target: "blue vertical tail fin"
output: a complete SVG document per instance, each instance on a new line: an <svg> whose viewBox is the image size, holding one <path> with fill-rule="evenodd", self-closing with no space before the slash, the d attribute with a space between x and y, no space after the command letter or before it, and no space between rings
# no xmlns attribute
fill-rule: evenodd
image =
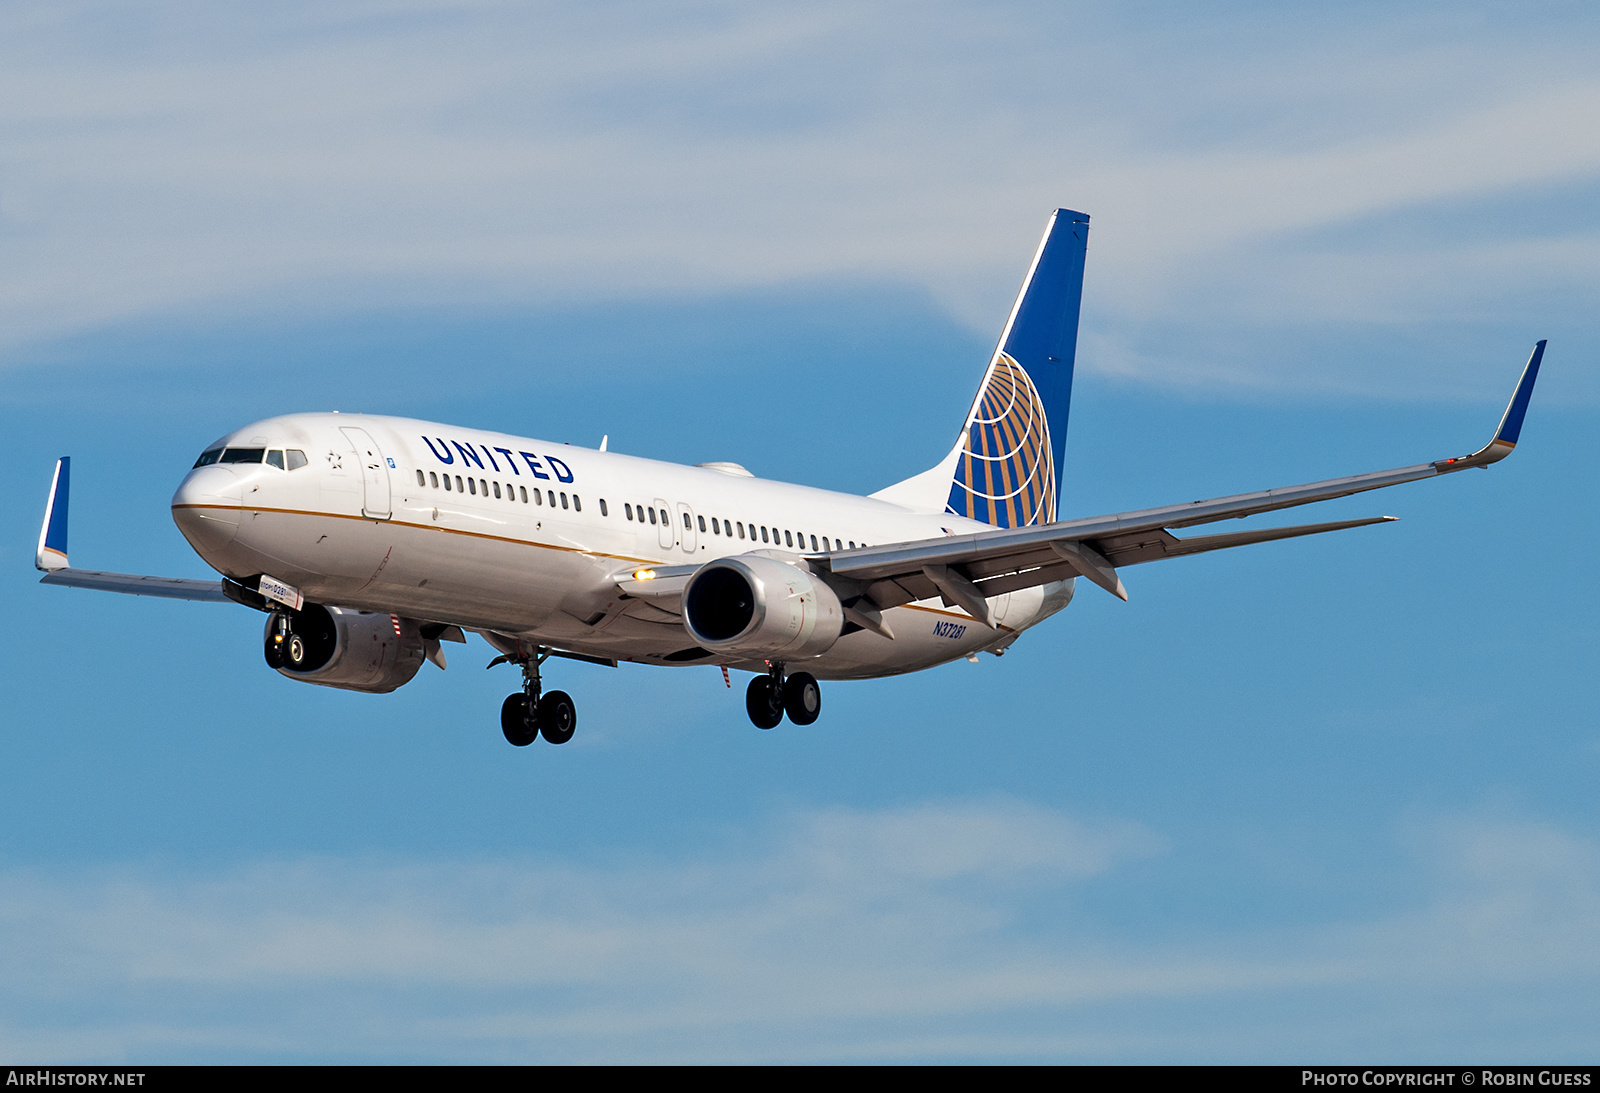
<svg viewBox="0 0 1600 1093"><path fill-rule="evenodd" d="M910 508L940 510L1001 527L1019 527L1055 521L1072 385L1086 253L1089 216L1063 208L1053 213L1016 299L956 445L938 467L872 495Z"/></svg>

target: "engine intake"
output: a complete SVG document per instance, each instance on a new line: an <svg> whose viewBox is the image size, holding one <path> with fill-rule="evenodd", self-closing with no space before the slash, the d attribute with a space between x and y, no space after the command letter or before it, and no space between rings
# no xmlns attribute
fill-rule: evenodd
<svg viewBox="0 0 1600 1093"><path fill-rule="evenodd" d="M840 638L844 621L842 606L832 589L802 566L756 553L713 560L699 569L687 583L682 599L684 625L698 645L713 652L770 659L801 659L820 656Z"/></svg>
<svg viewBox="0 0 1600 1093"><path fill-rule="evenodd" d="M269 664L291 679L314 684L369 693L389 693L411 680L418 673L426 652L417 621L395 616L309 603L290 617L292 633L301 643L298 667L289 662L293 659L272 654L280 615L270 615L265 634Z"/></svg>

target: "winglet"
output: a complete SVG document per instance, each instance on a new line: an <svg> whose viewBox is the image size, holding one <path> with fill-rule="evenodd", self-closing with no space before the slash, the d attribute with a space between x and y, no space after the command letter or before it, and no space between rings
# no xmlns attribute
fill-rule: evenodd
<svg viewBox="0 0 1600 1093"><path fill-rule="evenodd" d="M1506 457L1516 446L1546 346L1547 340L1542 339L1537 342L1493 437L1489 443L1472 455L1439 461L1434 464L1437 471L1443 473L1474 467L1486 466Z"/></svg>
<svg viewBox="0 0 1600 1093"><path fill-rule="evenodd" d="M68 505L70 458L63 456L57 463L36 552L36 568L48 572L68 568L67 542L68 532Z"/></svg>

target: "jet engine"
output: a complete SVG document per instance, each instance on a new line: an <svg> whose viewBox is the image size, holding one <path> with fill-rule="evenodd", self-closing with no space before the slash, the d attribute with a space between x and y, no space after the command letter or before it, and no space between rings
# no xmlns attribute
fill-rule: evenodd
<svg viewBox="0 0 1600 1093"><path fill-rule="evenodd" d="M303 609L293 613L275 612L269 618L265 635L267 663L289 678L319 685L371 693L389 693L415 677L426 655L418 622L396 616L307 603Z"/></svg>
<svg viewBox="0 0 1600 1093"><path fill-rule="evenodd" d="M763 659L801 659L820 656L840 638L844 622L843 608L833 590L802 566L759 554L746 554L709 561L690 578L682 597L684 626L701 647L714 652Z"/></svg>

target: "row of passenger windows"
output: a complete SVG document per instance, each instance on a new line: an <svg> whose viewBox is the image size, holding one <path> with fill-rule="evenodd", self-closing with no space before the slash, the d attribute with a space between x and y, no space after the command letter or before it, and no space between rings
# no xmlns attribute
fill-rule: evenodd
<svg viewBox="0 0 1600 1093"><path fill-rule="evenodd" d="M696 517L699 532L745 539L767 543L805 550L808 538L811 552L830 550L828 537L814 535L807 536L804 532L751 524L747 526L742 521L729 521L715 517L708 518L703 515ZM624 503L626 519L655 524L664 524L668 522L667 511ZM694 530L689 512L683 512L682 517L685 530ZM833 550L847 549L842 541L836 538L831 541ZM848 547L853 550L858 544L849 540Z"/></svg>
<svg viewBox="0 0 1600 1093"><path fill-rule="evenodd" d="M304 451L292 449L238 448L230 447L213 449L203 452L193 467L197 468L217 463L228 464L258 464L265 463L281 470L296 470L307 465L308 461Z"/></svg>
<svg viewBox="0 0 1600 1093"><path fill-rule="evenodd" d="M711 517L698 516L699 532L757 541L798 549L816 552L830 550L828 537L775 527L757 525ZM416 474L419 487L456 492L529 504L531 496L527 487L483 479L419 470ZM668 510L625 503L624 509L627 520L666 526L670 521ZM531 493L532 504L569 509L569 494L536 488ZM571 511L582 512L581 498L575 492L570 498ZM685 531L695 529L690 514L686 512L682 514ZM831 541L833 551L846 549L845 542L836 538ZM601 516L609 516L607 502L603 499L598 501ZM856 549L856 541L850 540L847 548Z"/></svg>
<svg viewBox="0 0 1600 1093"><path fill-rule="evenodd" d="M463 478L459 475L453 476L447 473L441 476L436 472L424 472L419 469L416 473L419 486L456 492L466 492L475 496L491 497L526 504L530 503L530 493L526 486L516 486L510 483L492 482L486 479ZM569 509L569 494L552 490L542 491L537 487L532 490L531 503ZM578 512L582 511L581 498L575 493L570 496L570 509ZM609 515L606 502L602 499L599 503L601 515Z"/></svg>

